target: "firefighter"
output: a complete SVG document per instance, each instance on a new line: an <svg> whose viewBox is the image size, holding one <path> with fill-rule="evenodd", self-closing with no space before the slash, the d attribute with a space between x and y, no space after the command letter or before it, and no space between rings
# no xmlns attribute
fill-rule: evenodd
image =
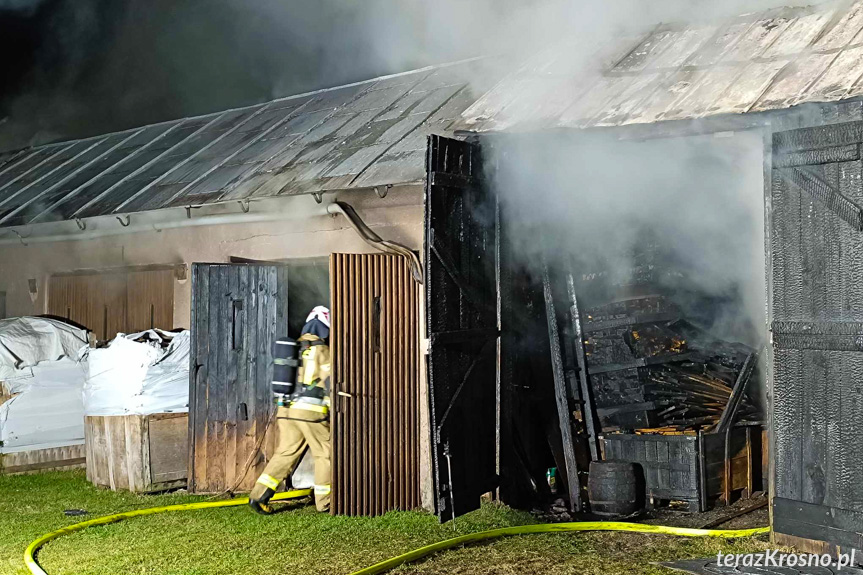
<svg viewBox="0 0 863 575"><path fill-rule="evenodd" d="M331 484L330 440L329 410L330 406L330 379L331 367L330 350L327 344L330 325L329 310L323 306L316 306L308 316L299 339L301 364L298 370L296 391L289 395L277 395L276 421L277 429L277 445L274 455L267 465L250 494L249 504L257 513L270 514L272 509L268 502L281 482L291 474L308 446L314 459L314 492L316 508L320 512L329 511Z"/></svg>

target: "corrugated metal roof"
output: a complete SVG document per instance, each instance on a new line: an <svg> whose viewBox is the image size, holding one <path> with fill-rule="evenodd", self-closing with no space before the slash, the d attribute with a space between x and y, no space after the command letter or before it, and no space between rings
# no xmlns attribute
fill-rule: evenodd
<svg viewBox="0 0 863 575"><path fill-rule="evenodd" d="M425 137L429 132L446 133L451 123L474 101L467 86L476 60L395 75L229 111L173 121L102 136L0 154L0 227L204 204L259 197L418 182L424 178Z"/></svg>
<svg viewBox="0 0 863 575"><path fill-rule="evenodd" d="M641 38L620 42L610 52L604 48L592 61L609 64L593 67L594 73L585 74L584 58L568 50L584 49L576 44L539 53L468 108L454 129L478 131L616 126L783 109L808 102L833 102L863 95L863 0L838 7L836 3L800 9L789 8L740 16L718 24L659 26ZM603 54L620 54L609 61Z"/></svg>

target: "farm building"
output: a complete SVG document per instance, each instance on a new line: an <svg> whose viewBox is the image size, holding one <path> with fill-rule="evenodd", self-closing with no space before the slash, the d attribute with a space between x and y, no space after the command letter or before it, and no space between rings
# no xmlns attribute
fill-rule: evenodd
<svg viewBox="0 0 863 575"><path fill-rule="evenodd" d="M520 224L545 195L559 212L601 202L603 191L635 172L645 182L659 181L651 170L675 165L676 155L650 156L655 150L710 149L713 159L722 145L749 151L723 166L713 162L687 175L693 203L713 189L742 189L764 227L746 249L759 254L762 268L747 275L766 295L766 317L754 328L765 342L766 414L767 443L767 484L775 540L809 550L862 550L863 490L852 471L861 454L861 350L863 294L857 271L863 228L863 99L863 2L838 8L782 9L705 25L666 25L600 49L588 70L575 68L567 46L556 46L516 66L489 90L471 85L482 60L432 68L216 114L9 153L0 167L0 262L7 315L51 313L84 324L100 336L149 327L189 327L193 334L190 404L189 483L197 491L218 491L230 486L269 418L268 348L280 325L294 325L315 298L331 298L335 324L334 513L369 514L424 504L448 519L478 507L480 495L496 490L503 502L520 502L543 482L544 470L554 465L563 473L570 505L576 510L586 469L574 451L596 460L621 425L596 422L589 406L612 373L631 371L631 383L657 377L655 354L599 363L600 335L646 324L673 343L658 354L682 353L684 341L668 334L670 313L652 289L658 264L644 264L652 276L591 301L594 274L559 262L557 249L539 242L526 251ZM757 433L731 421L743 394L725 394L719 436L681 434L691 469L663 468L668 484L678 471L691 485L685 497L698 507L755 491ZM598 179L564 177L517 186L515 199L502 191L521 174L568 175L566 151L599 148L616 158ZM641 413L638 428L651 428L660 411L656 401L643 396L622 408L609 404L597 418ZM579 311L577 299L605 312L604 317ZM614 305L637 300L643 309L615 311ZM751 374L754 352L734 372ZM638 334L630 328L630 350L642 349ZM631 150L641 150L652 162L637 163ZM539 158L525 155L523 149L552 151ZM570 221L572 232L596 222ZM378 238L357 222L352 206ZM528 412L551 405L544 418ZM656 500L673 498L652 486ZM420 254L420 270L406 251Z"/></svg>

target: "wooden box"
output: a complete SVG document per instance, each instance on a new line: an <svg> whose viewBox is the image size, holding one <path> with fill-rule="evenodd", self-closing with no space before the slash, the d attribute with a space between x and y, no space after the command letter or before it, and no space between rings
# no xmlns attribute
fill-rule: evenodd
<svg viewBox="0 0 863 575"><path fill-rule="evenodd" d="M760 426L731 426L726 433L706 433L670 435L658 434L611 434L603 436L605 459L636 462L643 466L647 500L655 505L670 501L685 502L689 511L705 511L717 504L726 505L741 497L748 498L753 492L762 488L762 435Z"/></svg>
<svg viewBox="0 0 863 575"><path fill-rule="evenodd" d="M85 438L87 479L94 484L116 490L122 489L141 493L156 492L186 486L188 458L188 413L163 413L148 415L109 416L89 416L85 418Z"/></svg>

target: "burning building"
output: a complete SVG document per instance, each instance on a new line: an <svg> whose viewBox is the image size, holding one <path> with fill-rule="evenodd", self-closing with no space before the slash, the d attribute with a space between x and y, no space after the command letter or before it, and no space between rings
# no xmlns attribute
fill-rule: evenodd
<svg viewBox="0 0 863 575"><path fill-rule="evenodd" d="M572 509L584 503L583 478L591 460L655 449L655 482L681 475L686 481L655 487L654 499L684 499L698 507L755 490L762 424L767 425L767 481L776 540L805 548L860 549L863 492L852 471L859 454L863 288L855 275L863 223L861 188L863 3L836 8L784 9L700 25L663 25L634 38L615 38L575 71L566 46L556 46L517 65L488 90L467 86L483 60L426 69L216 114L8 153L0 166L0 284L9 314L55 313L86 325L100 334L151 326L192 328L189 482L198 491L217 491L235 481L245 455L260 438L272 407L267 400L269 345L279 326L292 323L294 292L332 298L335 365L334 512L361 514L428 504L445 520L475 509L488 491L508 503L526 504L542 495L546 469L560 468ZM673 178L650 176L683 166ZM700 165L692 150L709 150ZM296 277L312 285L291 287Z"/></svg>

